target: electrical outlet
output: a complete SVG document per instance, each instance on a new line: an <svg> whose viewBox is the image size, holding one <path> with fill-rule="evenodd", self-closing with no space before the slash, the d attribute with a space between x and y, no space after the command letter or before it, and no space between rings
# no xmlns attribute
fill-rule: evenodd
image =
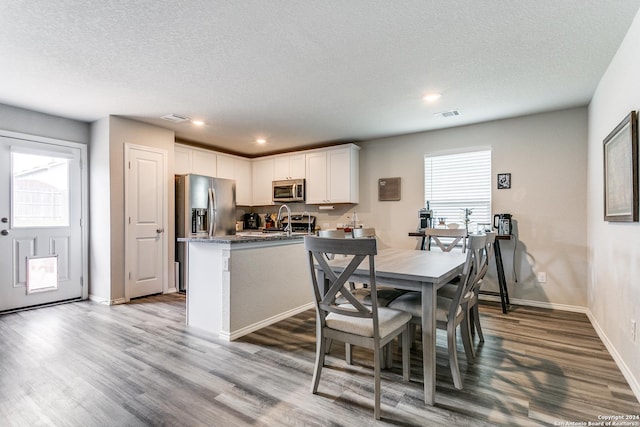
<svg viewBox="0 0 640 427"><path fill-rule="evenodd" d="M546 272L538 272L537 274L537 278L539 283L546 283L547 281L547 276Z"/></svg>
<svg viewBox="0 0 640 427"><path fill-rule="evenodd" d="M637 325L635 320L631 320L631 331L630 329L631 334L631 338L634 343L636 342L637 338Z"/></svg>

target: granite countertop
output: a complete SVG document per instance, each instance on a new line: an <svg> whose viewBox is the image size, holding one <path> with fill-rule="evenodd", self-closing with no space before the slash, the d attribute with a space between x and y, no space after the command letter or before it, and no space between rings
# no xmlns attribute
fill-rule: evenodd
<svg viewBox="0 0 640 427"><path fill-rule="evenodd" d="M232 244L243 243L268 242L272 241L295 240L303 241L303 235L307 235L307 233L293 233L292 236L287 236L286 233L257 233L259 232L244 233L240 232L240 234L235 235L208 237L203 237L199 236L179 238L176 240L179 242L190 242L213 243L228 243Z"/></svg>

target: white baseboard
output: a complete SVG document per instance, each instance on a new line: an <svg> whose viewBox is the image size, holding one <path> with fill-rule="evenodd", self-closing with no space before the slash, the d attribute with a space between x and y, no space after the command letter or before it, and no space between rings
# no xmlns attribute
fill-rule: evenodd
<svg viewBox="0 0 640 427"><path fill-rule="evenodd" d="M518 305L535 307L574 312L583 313L587 316L599 337L612 357L628 383L638 401L640 402L640 383L639 379L635 378L623 359L617 351L606 335L589 309L585 307L536 301L516 299L510 298L510 303L514 305ZM492 295L480 295L480 300L500 302L500 297Z"/></svg>
<svg viewBox="0 0 640 427"><path fill-rule="evenodd" d="M586 314L588 309L586 307L562 304L529 300L525 300L519 299L509 298L510 304L515 305L528 306L542 308L558 310L582 313ZM489 295L484 295L480 294L480 300L497 302L501 301L499 296Z"/></svg>
<svg viewBox="0 0 640 427"><path fill-rule="evenodd" d="M125 298L119 298L115 300L107 300L101 297L100 297L90 294L89 296L89 300L90 300L97 303L105 305L114 305L123 304L126 302Z"/></svg>
<svg viewBox="0 0 640 427"><path fill-rule="evenodd" d="M270 325L310 309L314 307L314 303L309 303L304 305L282 313L272 317L234 331L230 333L222 331L218 334L219 338L229 341L235 340L243 336Z"/></svg>
<svg viewBox="0 0 640 427"><path fill-rule="evenodd" d="M634 377L631 371L606 335L604 331L600 326L595 317L588 308L586 313L591 323L598 335L624 376L638 401L640 402L640 381Z"/></svg>

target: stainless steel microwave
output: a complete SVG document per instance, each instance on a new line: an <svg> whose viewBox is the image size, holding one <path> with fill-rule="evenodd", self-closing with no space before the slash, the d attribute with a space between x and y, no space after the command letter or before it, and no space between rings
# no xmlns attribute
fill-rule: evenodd
<svg viewBox="0 0 640 427"><path fill-rule="evenodd" d="M305 202L305 179L291 179L289 180L280 180L272 182L272 198L273 202Z"/></svg>

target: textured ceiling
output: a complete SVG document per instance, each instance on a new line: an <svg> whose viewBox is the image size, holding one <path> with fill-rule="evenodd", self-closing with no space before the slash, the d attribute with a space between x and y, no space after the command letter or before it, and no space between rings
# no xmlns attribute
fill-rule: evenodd
<svg viewBox="0 0 640 427"><path fill-rule="evenodd" d="M90 122L109 115L120 115L174 129L177 137L252 156L339 140L354 141L454 126L588 104L596 86L640 7L640 0L496 0L402 1L348 0L304 1L292 0L162 1L0 0L0 103ZM204 120L206 125L198 128L187 122L174 124L157 118L171 113ZM420 97L428 91L442 92L441 100L426 105ZM444 119L434 114L458 108L461 116ZM260 135L269 141L260 147L254 141Z"/></svg>

